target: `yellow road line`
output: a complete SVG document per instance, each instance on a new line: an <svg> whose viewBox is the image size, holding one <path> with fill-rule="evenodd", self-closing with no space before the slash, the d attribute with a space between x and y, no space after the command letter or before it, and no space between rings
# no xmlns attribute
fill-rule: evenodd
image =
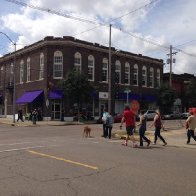
<svg viewBox="0 0 196 196"><path fill-rule="evenodd" d="M85 164L82 163L69 160L59 157L58 157L51 155L46 154L37 152L35 151L27 151L33 154L39 155L45 157L55 159L61 161L62 161L73 164L85 167L96 170L99 168L97 167Z"/></svg>

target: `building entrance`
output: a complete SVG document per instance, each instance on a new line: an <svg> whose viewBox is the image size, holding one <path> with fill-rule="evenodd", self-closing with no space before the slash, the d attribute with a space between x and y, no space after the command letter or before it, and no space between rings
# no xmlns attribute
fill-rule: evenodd
<svg viewBox="0 0 196 196"><path fill-rule="evenodd" d="M60 120L61 118L61 110L62 104L60 100L53 100L51 106L52 106L51 110L52 108L51 114L52 112L52 117L51 115L52 120Z"/></svg>

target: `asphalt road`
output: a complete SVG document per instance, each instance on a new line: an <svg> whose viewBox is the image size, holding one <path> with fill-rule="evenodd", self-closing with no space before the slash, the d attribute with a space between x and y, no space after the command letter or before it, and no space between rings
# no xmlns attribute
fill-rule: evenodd
<svg viewBox="0 0 196 196"><path fill-rule="evenodd" d="M0 125L0 196L99 196L153 196L185 196L196 196L196 153L194 149L166 146L159 145L141 149L122 146L120 140L109 140L99 136L102 134L101 125L91 125L92 131L92 138L87 139L82 137L83 125L60 126L22 127L13 127L5 125Z"/></svg>

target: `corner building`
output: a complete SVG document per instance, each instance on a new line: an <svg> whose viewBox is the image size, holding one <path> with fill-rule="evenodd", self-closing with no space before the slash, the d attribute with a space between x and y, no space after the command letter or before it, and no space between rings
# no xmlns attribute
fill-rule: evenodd
<svg viewBox="0 0 196 196"><path fill-rule="evenodd" d="M64 36L63 38L48 36L42 40L18 50L14 53L7 54L0 58L0 116L8 116L13 114L13 76L15 73L16 103L16 110L23 109L24 114L28 113L35 108L39 108L43 118L48 118L52 120L60 120L62 116L62 109L64 109L64 114L65 120L72 120L77 108L77 104L67 98L63 91L59 86L59 81L63 80L68 73L74 69L84 73L92 84L96 87L95 91L91 93L91 101L82 104L82 109L84 113L88 112L97 117L101 115L103 109L108 107L108 75L109 71L108 66L109 48L105 46L76 39L74 37ZM163 71L163 61L138 54L134 54L129 52L116 50L115 48L111 48L111 100L112 113L122 113L125 104L133 100L137 100L140 104L142 109L152 109L156 108L158 90L162 81ZM15 57L15 71L14 68L14 55Z"/></svg>

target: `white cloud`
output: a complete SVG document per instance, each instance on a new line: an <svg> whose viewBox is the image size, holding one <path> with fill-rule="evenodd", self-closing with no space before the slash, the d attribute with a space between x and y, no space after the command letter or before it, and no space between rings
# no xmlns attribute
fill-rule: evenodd
<svg viewBox="0 0 196 196"><path fill-rule="evenodd" d="M195 0L175 0L171 1L167 0L160 0L149 7L146 7L124 17L114 22L114 25L117 25L124 30L132 32L138 36L150 40L154 40L160 44L169 46L171 44L174 46L188 41L195 38L196 30L196 17L194 7L195 9L196 4ZM95 27L95 25L90 24L73 20L67 18L25 7L20 7L21 9L17 12L1 16L0 21L2 27L19 34L17 42L24 45L20 46L28 45L42 39L46 36L51 35L56 37L59 36L75 36L76 38L99 43L103 45L108 45L109 35L109 27L104 26L88 31L85 30ZM83 18L88 20L97 21L104 24L114 18L121 16L150 2L150 0L134 0L130 1L124 0L106 0L90 0L74 0L30 0L29 3L33 5L58 11L61 13ZM112 42L113 46L120 50L126 50L135 53L139 53L150 56L165 59L166 55L169 51L165 51L165 49L141 40L116 29L112 29ZM174 66L174 72L192 72L195 66L196 58L180 53L177 56L178 66ZM181 49L193 54L196 47L187 47ZM85 33L80 33L85 31Z"/></svg>

